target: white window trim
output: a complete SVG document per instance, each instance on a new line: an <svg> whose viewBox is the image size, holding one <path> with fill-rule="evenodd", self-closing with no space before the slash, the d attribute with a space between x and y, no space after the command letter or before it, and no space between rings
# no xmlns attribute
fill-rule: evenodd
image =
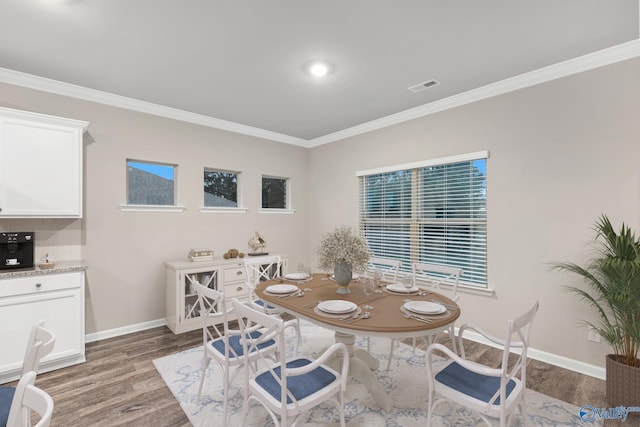
<svg viewBox="0 0 640 427"><path fill-rule="evenodd" d="M201 213L210 214L230 213L235 214L243 214L248 212L248 208L243 208L237 207L239 208L223 207L201 207L200 210Z"/></svg>
<svg viewBox="0 0 640 427"><path fill-rule="evenodd" d="M185 206L175 205L138 205L120 204L120 210L124 212L182 212L186 210Z"/></svg>
<svg viewBox="0 0 640 427"><path fill-rule="evenodd" d="M271 208L261 208L257 211L262 214L293 214L297 211L295 209L291 209Z"/></svg>
<svg viewBox="0 0 640 427"><path fill-rule="evenodd" d="M120 205L120 211L138 212L142 211L153 212L181 212L185 210L185 207L180 205L141 205L124 203ZM173 167L174 175L173 184L174 182L174 203L177 198L178 194L177 184L178 164L160 162L154 161L140 160L132 158L127 158L125 164L127 169L129 162L133 162L149 164L153 164ZM129 199L129 184L128 169L126 175L126 193L127 202Z"/></svg>
<svg viewBox="0 0 640 427"><path fill-rule="evenodd" d="M219 168L208 167L204 167L204 171L211 171L216 172L231 173L236 174L237 182L237 207L202 206L200 209L200 213L246 213L249 209L242 207L243 203L243 177L241 171L237 171Z"/></svg>
<svg viewBox="0 0 640 427"><path fill-rule="evenodd" d="M278 179L285 180L286 184L286 198L285 202L286 208L261 208L257 211L260 213L292 214L296 211L291 208L292 198L291 200L292 187L291 178L273 175L262 175L260 182L260 189L262 190L262 181L264 178L273 179ZM262 206L262 199L260 201L260 206ZM263 193L260 190L261 198Z"/></svg>
<svg viewBox="0 0 640 427"><path fill-rule="evenodd" d="M356 176L364 176L398 171L403 170L424 168L424 167L469 161L489 158L489 151L486 150L472 153L468 153L437 158L402 164L383 167L359 171L356 172Z"/></svg>

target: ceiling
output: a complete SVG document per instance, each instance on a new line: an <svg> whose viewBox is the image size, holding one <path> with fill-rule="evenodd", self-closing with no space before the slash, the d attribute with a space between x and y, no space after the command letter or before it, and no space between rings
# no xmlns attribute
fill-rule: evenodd
<svg viewBox="0 0 640 427"><path fill-rule="evenodd" d="M638 0L476 0L472 1L410 0L395 1L379 0L245 0L1 0L0 7L0 65L7 81L17 72L24 86L30 78L49 90L70 93L78 97L101 97L145 111L168 111L194 121L207 122L215 126L280 141L309 146L334 140L354 129L368 129L367 124L388 123L401 116L523 74L638 39L640 13ZM314 58L331 61L335 70L322 80L305 74L304 66ZM440 84L415 94L407 88L434 78Z"/></svg>

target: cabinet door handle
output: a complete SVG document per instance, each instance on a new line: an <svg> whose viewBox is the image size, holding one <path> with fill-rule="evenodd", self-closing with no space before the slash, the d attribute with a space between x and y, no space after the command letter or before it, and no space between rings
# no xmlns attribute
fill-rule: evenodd
<svg viewBox="0 0 640 427"><path fill-rule="evenodd" d="M42 287L42 284L40 283L36 283L35 287L39 289L40 288Z"/></svg>
<svg viewBox="0 0 640 427"><path fill-rule="evenodd" d="M236 292L237 290L238 292L243 290L243 288L244 287L240 286L236 288Z"/></svg>
<svg viewBox="0 0 640 427"><path fill-rule="evenodd" d="M237 273L236 273L238 276L243 274L243 272L241 271L237 271Z"/></svg>

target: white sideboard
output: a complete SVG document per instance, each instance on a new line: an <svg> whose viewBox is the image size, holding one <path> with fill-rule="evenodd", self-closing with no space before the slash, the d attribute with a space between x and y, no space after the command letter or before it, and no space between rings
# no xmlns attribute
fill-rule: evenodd
<svg viewBox="0 0 640 427"><path fill-rule="evenodd" d="M85 265L74 263L67 264L53 270L38 270L7 272L0 273L0 335L2 339L2 351L0 351L0 384L17 379L20 374L28 337L32 327L40 320L44 320L44 326L52 331L56 337L55 345L51 353L42 360L39 367L39 372L44 372L80 363L85 361L85 328L84 307Z"/></svg>
<svg viewBox="0 0 640 427"><path fill-rule="evenodd" d="M4 108L0 108L0 217L19 218L58 218L63 217L82 218L83 134L89 126L87 122Z"/></svg>
<svg viewBox="0 0 640 427"><path fill-rule="evenodd" d="M228 259L218 258L212 260L204 261L173 261L165 263L166 271L166 318L167 326L176 334L202 328L202 320L199 315L199 308L197 304L197 296L191 284L196 281L205 286L224 292L227 301L236 298L243 300L248 299L249 290L246 284L246 275L242 259L238 258ZM287 259L282 257L282 275L286 272Z"/></svg>

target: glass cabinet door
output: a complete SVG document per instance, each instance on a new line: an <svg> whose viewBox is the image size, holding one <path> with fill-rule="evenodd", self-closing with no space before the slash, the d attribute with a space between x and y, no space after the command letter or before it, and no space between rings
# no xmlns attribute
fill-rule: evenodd
<svg viewBox="0 0 640 427"><path fill-rule="evenodd" d="M218 290L218 268L204 271L185 272L183 276L183 280L182 284L184 293L184 311L183 315L185 320L189 319L198 318L200 314L200 308L198 303L198 299L196 291L195 284L198 283L209 288Z"/></svg>

